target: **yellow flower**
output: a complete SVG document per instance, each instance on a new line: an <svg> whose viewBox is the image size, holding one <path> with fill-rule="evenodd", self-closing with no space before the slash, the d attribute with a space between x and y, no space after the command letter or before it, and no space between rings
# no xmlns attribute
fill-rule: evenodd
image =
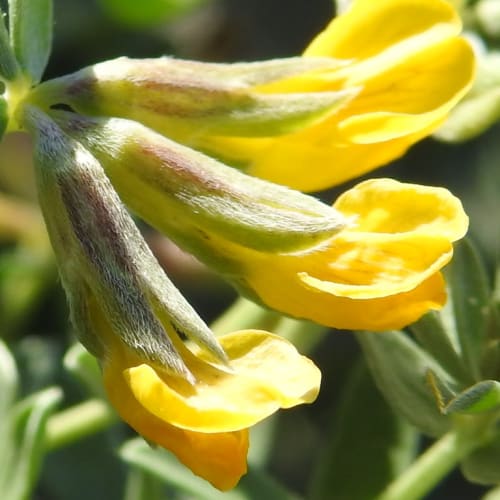
<svg viewBox="0 0 500 500"><path fill-rule="evenodd" d="M471 47L460 35L461 21L451 4L443 0L354 0L349 10L332 21L326 29L314 39L301 57L252 63L216 64L177 60L168 58L136 60L123 58L98 64L61 78L46 82L37 88L32 98L47 106L64 103L83 114L122 117L137 121L178 142L194 147L250 174L304 191L320 190L363 174L400 156L413 144L433 132L445 119L449 111L467 91L473 81L475 61Z"/></svg>
<svg viewBox="0 0 500 500"><path fill-rule="evenodd" d="M219 337L220 342L228 357L231 372L212 365L200 349L195 355L176 339L177 347L186 365L197 381L193 384L158 369L146 362L110 335L107 340L108 354L102 362L104 381L108 397L123 419L146 439L171 451L196 474L206 479L219 489L226 490L234 487L246 470L246 458L248 447L248 428L279 409L312 402L317 397L320 381L320 372L307 358L300 356L291 344L279 337L263 331L241 331ZM103 337L110 329L105 328L99 331Z"/></svg>
<svg viewBox="0 0 500 500"><path fill-rule="evenodd" d="M164 137L135 122L118 119L91 119L71 114L57 113L57 119L63 128L83 142L99 159L121 197L133 211L226 277L247 297L286 314L338 328L382 330L402 327L416 320L428 310L441 307L445 300L444 282L439 270L452 258L453 242L465 234L469 222L460 202L447 189L400 183L389 179L379 179L363 182L342 195L333 206L335 217L340 223L334 232L319 242L313 238L301 241L300 247L292 249L256 243L241 238L232 228L239 224L247 202L248 188L255 179ZM293 222L293 215L286 216L287 197L280 191L284 188L259 179L253 194L265 193L267 200L279 199L282 212L279 220L281 233ZM232 207L209 224L199 217L205 208L219 205ZM259 232L264 232L270 241L276 228L268 228L259 220L252 240L261 243ZM270 203L266 210L272 215L274 209ZM228 175L232 183L225 183Z"/></svg>
<svg viewBox="0 0 500 500"><path fill-rule="evenodd" d="M241 272L244 285L254 292L262 302L273 308L294 316L311 319L319 323L338 328L379 330L398 329L415 321L430 309L439 309L446 300L444 281L439 270L451 259L453 252L452 242L462 237L467 230L468 220L459 201L445 189L400 183L389 179L376 179L361 183L339 197L334 206L340 213L354 218L354 223L332 237L329 241L306 252L284 255L260 254L227 247L228 255L235 251L242 264Z"/></svg>
<svg viewBox="0 0 500 500"><path fill-rule="evenodd" d="M50 118L39 110L27 107L24 118L27 128L34 134L35 166L40 202L69 304L72 321L80 341L100 360L108 396L123 419L143 436L171 451L194 472L224 491L233 487L245 472L248 443L248 428L279 409L313 401L318 393L321 374L313 363L299 354L290 342L268 332L248 330L228 334L217 339L170 281L158 264L117 195L98 161L81 144L67 136Z"/></svg>
<svg viewBox="0 0 500 500"><path fill-rule="evenodd" d="M331 22L324 32L318 35L304 52L304 57L327 56L339 60L336 69L320 69L260 86L253 90L272 93L333 91L358 87L361 91L338 111L319 123L290 134L269 138L231 137L203 137L197 146L239 165L251 174L305 191L320 190L355 177L384 164L405 153L408 147L429 134L441 124L450 110L470 87L474 74L474 56L468 43L458 35L461 29L460 19L449 3L441 0L354 0L348 11Z"/></svg>

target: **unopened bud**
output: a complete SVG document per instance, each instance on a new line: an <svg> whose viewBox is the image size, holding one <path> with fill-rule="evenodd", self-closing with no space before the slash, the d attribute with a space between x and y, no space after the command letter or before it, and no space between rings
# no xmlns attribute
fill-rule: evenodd
<svg viewBox="0 0 500 500"><path fill-rule="evenodd" d="M110 343L119 340L139 356L161 368L190 379L190 374L171 339L181 332L210 352L219 361L225 362L225 355L210 331L163 272L113 189L100 164L83 146L63 133L56 123L36 108L28 107L25 113L25 124L35 137L35 163L40 202L53 247L56 253L61 276L68 298L73 321L83 344L98 357L106 356Z"/></svg>
<svg viewBox="0 0 500 500"><path fill-rule="evenodd" d="M348 224L348 220L331 207L308 195L245 174L198 152L170 140L135 122L121 119L92 119L68 113L57 113L57 120L66 132L80 141L99 159L116 188L129 207L155 226L161 227L166 218L170 227L189 228L202 234L213 233L250 248L269 251L296 251L314 246L329 238Z"/></svg>
<svg viewBox="0 0 500 500"><path fill-rule="evenodd" d="M44 105L65 104L84 114L121 117L134 120L182 142L191 142L197 135L266 136L289 133L319 121L339 108L358 93L358 89L300 93L263 93L253 90L253 86L297 74L311 69L337 67L340 62L327 58L296 58L244 64L217 64L178 60L167 57L152 59L131 59L123 57L85 68L73 74L44 83L35 92Z"/></svg>

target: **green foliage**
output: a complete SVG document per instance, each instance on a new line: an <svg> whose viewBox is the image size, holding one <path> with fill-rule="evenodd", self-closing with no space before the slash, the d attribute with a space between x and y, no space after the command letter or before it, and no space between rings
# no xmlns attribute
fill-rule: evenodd
<svg viewBox="0 0 500 500"><path fill-rule="evenodd" d="M471 414L487 412L500 409L500 382L492 380L486 380L476 384L457 395L448 403L444 409L444 413L449 414L458 413Z"/></svg>
<svg viewBox="0 0 500 500"><path fill-rule="evenodd" d="M139 27L146 25L152 25L164 22L174 17L187 12L206 3L206 0L143 0L139 2L136 0L99 0L102 6L115 20L128 26Z"/></svg>
<svg viewBox="0 0 500 500"><path fill-rule="evenodd" d="M32 490L37 481L45 451L44 442L47 420L54 411L62 396L61 391L57 388L49 388L34 394L19 402L15 403L18 376L15 362L4 344L0 343L0 364L1 368L0 387L0 447L3 451L0 455L0 490L4 498L11 500L21 500L30 498Z"/></svg>
<svg viewBox="0 0 500 500"><path fill-rule="evenodd" d="M18 64L10 44L9 34L3 19L0 19L0 76L6 80L13 80L17 76L19 69ZM3 13L0 8L0 14L3 18Z"/></svg>
<svg viewBox="0 0 500 500"><path fill-rule="evenodd" d="M454 260L448 270L447 276L450 288L450 298L453 308L457 336L460 346L462 361L474 381L480 381L482 376L482 360L485 353L489 331L491 325L490 288L483 262L474 246L468 240L464 240L455 246Z"/></svg>
<svg viewBox="0 0 500 500"><path fill-rule="evenodd" d="M50 55L52 42L53 22L53 9L52 0L9 0L9 19L11 43L18 62L26 76L35 84L40 81Z"/></svg>
<svg viewBox="0 0 500 500"><path fill-rule="evenodd" d="M195 476L183 466L170 454L163 450L150 448L142 439L136 438L125 443L120 450L120 456L128 463L156 477L172 487L175 491L180 492L181 497L174 494L173 498L182 498L182 493L200 500L243 500L298 500L297 496L289 492L263 471L250 467L248 474L244 476L236 488L223 494L205 481Z"/></svg>
<svg viewBox="0 0 500 500"><path fill-rule="evenodd" d="M373 380L364 363L359 363L354 369L343 389L343 393L337 413L331 421L331 428L325 432L325 450L318 456L316 472L312 482L312 488L308 498L312 500L322 500L333 497L337 500L365 500L374 498L411 463L417 453L418 434L415 428L399 417L384 400L376 388Z"/></svg>
<svg viewBox="0 0 500 500"><path fill-rule="evenodd" d="M359 332L357 336L377 385L392 407L404 416L421 431L432 436L440 436L450 429L450 420L440 413L434 397L427 383L427 374L430 369L451 385L453 381L418 344L402 332L394 331L381 333L365 332Z"/></svg>

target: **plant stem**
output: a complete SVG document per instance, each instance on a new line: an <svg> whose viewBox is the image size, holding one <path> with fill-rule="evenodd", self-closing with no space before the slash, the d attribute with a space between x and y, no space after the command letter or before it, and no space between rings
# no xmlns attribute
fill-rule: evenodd
<svg viewBox="0 0 500 500"><path fill-rule="evenodd" d="M277 324L273 331L282 336L295 345L298 351L304 354L310 353L316 345L320 342L328 328L308 321L283 317Z"/></svg>
<svg viewBox="0 0 500 500"><path fill-rule="evenodd" d="M408 469L389 485L386 490L376 500L417 500L422 498L436 486L440 480L444 477L468 454L482 443L472 440L464 440L458 432L449 432L427 449Z"/></svg>
<svg viewBox="0 0 500 500"><path fill-rule="evenodd" d="M252 328L255 329L272 329L281 317L278 313L264 308L244 298L240 297L217 319L211 325L212 331L217 335L228 333L233 331Z"/></svg>
<svg viewBox="0 0 500 500"><path fill-rule="evenodd" d="M47 423L45 444L47 450L53 450L61 447L105 429L117 420L116 414L110 406L104 401L100 399L92 399L62 411L50 417Z"/></svg>

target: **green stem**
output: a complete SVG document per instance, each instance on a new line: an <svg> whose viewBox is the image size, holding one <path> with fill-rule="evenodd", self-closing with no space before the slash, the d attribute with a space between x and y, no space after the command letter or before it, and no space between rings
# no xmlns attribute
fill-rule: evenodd
<svg viewBox="0 0 500 500"><path fill-rule="evenodd" d="M228 333L233 331L252 328L257 329L272 329L281 317L278 313L264 308L244 298L240 297L217 319L211 325L212 331L217 335Z"/></svg>
<svg viewBox="0 0 500 500"><path fill-rule="evenodd" d="M282 336L295 345L298 351L304 354L310 353L316 345L320 342L328 328L308 321L292 319L292 318L283 317L277 324L273 331Z"/></svg>
<svg viewBox="0 0 500 500"><path fill-rule="evenodd" d="M481 444L472 439L463 439L462 435L456 432L449 432L431 446L402 474L379 496L376 500L417 500L422 498L428 493L466 456L475 448Z"/></svg>
<svg viewBox="0 0 500 500"><path fill-rule="evenodd" d="M47 423L46 434L46 450L53 450L64 446L105 429L115 422L117 418L116 414L113 410L107 403L100 399L92 399L62 411L50 417Z"/></svg>

